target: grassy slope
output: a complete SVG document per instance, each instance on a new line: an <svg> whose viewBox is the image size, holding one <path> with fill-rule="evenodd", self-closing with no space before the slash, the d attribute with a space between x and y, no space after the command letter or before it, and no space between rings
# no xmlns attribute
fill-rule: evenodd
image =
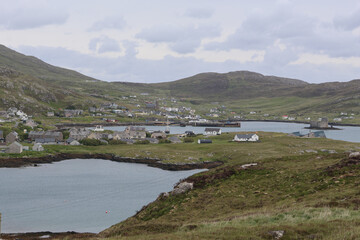
<svg viewBox="0 0 360 240"><path fill-rule="evenodd" d="M345 156L342 152L351 148L360 148L359 144L348 143L323 139L310 139L290 138L280 134L261 134L263 141L259 143L249 144L236 144L237 149L221 168L198 174L195 176L221 176L217 179L211 180L204 184L195 181L195 189L185 194L157 200L144 208L135 216L104 231L102 236L111 239L244 239L273 239L267 232L275 230L285 230L285 239L358 239L360 235L360 215L357 210L360 202L359 192L356 186L360 183L357 177L360 173L360 167L355 165L329 171L328 167L340 162ZM299 155L298 150L310 149L337 149L338 154L307 154ZM247 170L240 170L238 166L242 164L257 161L260 166ZM222 148L230 151L232 143L220 142L225 140L228 136L224 135L217 139Z"/></svg>

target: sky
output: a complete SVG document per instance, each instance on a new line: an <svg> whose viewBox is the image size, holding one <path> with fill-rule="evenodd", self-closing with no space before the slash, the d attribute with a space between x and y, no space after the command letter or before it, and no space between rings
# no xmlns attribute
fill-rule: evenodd
<svg viewBox="0 0 360 240"><path fill-rule="evenodd" d="M204 72L226 72L246 70L268 75L300 79L312 83L360 79L360 2L356 0L339 1L335 0L247 0L184 0L180 1L168 0L19 0L1 0L0 17L0 43L23 54L35 56L48 63L75 70L92 77L106 81L141 82L146 83L172 81Z"/></svg>

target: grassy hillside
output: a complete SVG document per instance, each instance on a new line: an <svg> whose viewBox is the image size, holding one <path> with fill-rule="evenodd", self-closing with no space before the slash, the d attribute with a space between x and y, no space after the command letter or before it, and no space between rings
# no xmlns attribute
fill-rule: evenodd
<svg viewBox="0 0 360 240"><path fill-rule="evenodd" d="M44 62L37 58L32 56L26 56L22 54L8 48L0 44L0 64L5 67L11 68L24 74L30 75L37 78L57 83L66 84L74 84L75 82L94 81L99 81L93 78L88 77L77 72L71 70L53 66Z"/></svg>
<svg viewBox="0 0 360 240"><path fill-rule="evenodd" d="M264 114L269 115L268 120L275 119L284 114L288 114L298 118L296 120L304 120L308 117L314 118L326 116L331 119L339 116L341 112L351 113L355 117L344 121L350 123L360 123L360 80L355 80L348 82L337 82L317 84L310 84L300 80L261 75L253 72L241 71L221 74L217 73L204 73L180 80L163 83L149 84L118 82L108 83L91 78L74 71L50 65L34 57L24 55L0 45L0 83L3 87L0 91L1 96L0 109L14 106L30 110L34 113L44 112L50 109L55 110L72 105L76 107L85 109L90 106L106 102L114 102L135 109L137 104L143 105L147 101L154 101L159 99L163 106L174 105L169 101L172 96L180 101L174 106L191 106L197 113L204 114L211 109L224 105L229 111L223 118L229 117L230 110L249 119L264 119ZM122 96L137 95L137 100L124 100ZM248 116L249 112L257 111L257 114ZM146 93L149 95L142 97L141 93Z"/></svg>
<svg viewBox="0 0 360 240"><path fill-rule="evenodd" d="M204 149L212 153L221 153L226 163L221 167L189 177L186 181L194 183L194 189L184 194L161 197L141 210L134 216L102 232L100 236L105 239L276 239L271 232L280 230L285 232L283 239L358 239L360 235L359 193L358 189L360 170L360 159L349 159L346 151L359 149L360 145L356 144L324 139L305 139L288 137L284 134L260 133L261 143L229 143L232 135L228 134L213 138L214 142L213 148L206 146L199 146L195 144L200 152ZM255 163L259 164L246 170L241 169L242 164ZM336 149L337 153L331 154L326 151ZM307 152L306 150L318 151L318 153Z"/></svg>

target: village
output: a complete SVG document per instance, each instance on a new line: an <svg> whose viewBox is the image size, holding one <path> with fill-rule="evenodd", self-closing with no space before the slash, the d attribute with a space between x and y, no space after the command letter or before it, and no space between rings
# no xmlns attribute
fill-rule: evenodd
<svg viewBox="0 0 360 240"><path fill-rule="evenodd" d="M87 114L91 116L95 116L100 117L104 124L109 123L120 124L116 117L130 118L147 115L157 116L160 118L142 119L146 125L163 125L168 127L163 131L147 131L145 127L135 126L130 122L124 131L112 131L104 129L100 122L96 127L86 127L76 126L70 127L65 125L60 128L50 128L47 126L41 125L41 121L34 120L33 117L14 107L9 108L7 111L0 111L0 127L6 124L12 128L0 128L0 152L9 153L21 153L24 151L44 151L44 145L85 145L94 146L110 144L114 145L123 144L148 144L171 143L184 143L194 142L193 136L200 137L192 131L185 131L180 134L170 134L169 127L170 124L177 124L181 126L189 125L206 127L204 131L201 135L205 139L197 138L196 142L200 144L211 143L213 141L207 137L212 136L221 135L221 127L241 127L238 116L224 121L211 119L206 117L217 117L221 114L226 114L225 110L221 111L215 108L209 110L210 114L200 115L195 114L196 111L190 107L159 107L158 103L146 102L145 109L138 109L132 110L114 103L103 104L99 108L91 107L87 110L75 109L66 109L61 113L47 112L45 119L47 118L59 120L64 119L75 119ZM240 142L255 142L259 141L259 136L255 134L246 133L235 135L233 141ZM309 129L330 129L327 118L319 118L319 121L310 121L310 125ZM326 137L323 131L314 131L307 134L302 134L299 132L290 133L291 136L302 137ZM171 98L171 102L175 104L177 100ZM132 96L133 100L137 96ZM224 105L222 109L226 109Z"/></svg>

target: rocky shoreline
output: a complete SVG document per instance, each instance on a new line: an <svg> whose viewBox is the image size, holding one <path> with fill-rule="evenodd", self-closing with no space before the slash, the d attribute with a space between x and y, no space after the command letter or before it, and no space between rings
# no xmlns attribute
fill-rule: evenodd
<svg viewBox="0 0 360 240"><path fill-rule="evenodd" d="M73 159L97 159L108 160L118 162L132 163L136 163L145 164L151 167L159 168L164 170L179 171L183 170L204 169L208 169L218 167L224 163L220 161L209 162L189 163L181 163L177 164L169 163L163 163L161 159L151 158L133 158L117 156L113 154L97 154L75 153L60 153L55 155L50 155L39 157L33 157L11 158L0 158L0 168L12 168L28 166L40 164L50 163Z"/></svg>
<svg viewBox="0 0 360 240"><path fill-rule="evenodd" d="M99 235L98 234L92 233L87 233L67 232L55 232L57 233L47 231L45 232L39 232L19 233L4 233L0 235L0 239L7 240L17 240L21 239L23 240L44 239L86 239L95 238Z"/></svg>

